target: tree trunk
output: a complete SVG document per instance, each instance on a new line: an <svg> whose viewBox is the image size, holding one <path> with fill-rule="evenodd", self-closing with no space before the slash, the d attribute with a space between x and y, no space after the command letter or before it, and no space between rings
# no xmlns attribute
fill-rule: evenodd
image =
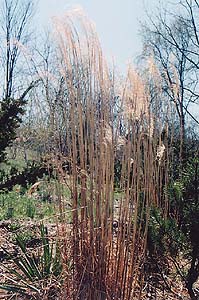
<svg viewBox="0 0 199 300"><path fill-rule="evenodd" d="M187 277L186 286L191 300L198 300L198 298L195 294L193 290L193 284L197 281L199 274L199 263L196 264L197 258L198 260L198 254L197 256L198 250L197 252L198 246L194 246L196 247L193 247L192 256L191 266L188 273Z"/></svg>
<svg viewBox="0 0 199 300"><path fill-rule="evenodd" d="M180 112L180 155L179 159L180 163L180 171L182 170L183 160L184 162L185 156L185 118L184 114L183 107L181 107Z"/></svg>

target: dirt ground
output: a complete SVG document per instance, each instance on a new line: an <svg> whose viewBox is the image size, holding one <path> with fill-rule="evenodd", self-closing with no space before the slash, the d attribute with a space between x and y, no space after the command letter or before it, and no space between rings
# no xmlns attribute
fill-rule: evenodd
<svg viewBox="0 0 199 300"><path fill-rule="evenodd" d="M14 268L14 266L8 259L3 248L14 255L18 255L19 251L15 243L15 238L16 234L23 236L26 243L27 248L31 251L35 248L41 245L39 238L39 222L27 221L23 221L19 223L15 222L8 220L10 221L1 221L0 224L0 283L4 283L9 277L9 273L6 269ZM160 279L159 288L154 288L153 281L151 277L149 278L149 282L144 285L143 290L143 300L190 300L186 290L180 282L177 276L172 276L168 278L165 278L172 287L173 293L167 291L161 287L161 281L164 285L163 279ZM0 300L27 300L27 298L17 296L17 298L13 296L7 294L7 292L0 289ZM44 224L47 226L50 238L56 238L57 229L57 225L49 223L50 224ZM54 300L54 298L51 299Z"/></svg>

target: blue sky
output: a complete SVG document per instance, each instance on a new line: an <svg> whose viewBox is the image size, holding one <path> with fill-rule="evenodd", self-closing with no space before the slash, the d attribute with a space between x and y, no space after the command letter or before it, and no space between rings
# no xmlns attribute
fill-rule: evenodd
<svg viewBox="0 0 199 300"><path fill-rule="evenodd" d="M142 49L141 36L139 36L140 25L140 21L143 22L147 20L146 13L146 9L151 15L156 14L157 8L159 6L160 0L34 0L38 2L38 6L37 13L39 17L38 24L45 28L52 22L51 17L62 15L68 9L79 4L91 20L94 21L104 52L110 63L113 56L116 67L123 73L125 71L126 67L129 62L133 62L137 55L139 55ZM169 3L166 1L161 1L165 4Z"/></svg>
<svg viewBox="0 0 199 300"><path fill-rule="evenodd" d="M151 11L158 5L159 0L78 0L39 0L39 6L38 8L39 16L42 26L46 26L50 23L53 16L61 15L68 9L76 5L80 5L84 10L90 19L94 21L105 55L111 60L112 56L116 64L123 69L128 62L133 60L141 51L141 37L139 37L139 30L140 26L139 22L146 19L145 7Z"/></svg>

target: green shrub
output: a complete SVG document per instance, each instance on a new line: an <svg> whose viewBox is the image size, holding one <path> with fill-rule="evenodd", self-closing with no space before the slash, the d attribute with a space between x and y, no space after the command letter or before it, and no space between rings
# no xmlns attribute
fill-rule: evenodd
<svg viewBox="0 0 199 300"><path fill-rule="evenodd" d="M14 190L10 192L4 192L0 193L0 220L11 219L25 219L29 218L34 219L40 219L46 216L52 216L55 212L55 205L52 203L46 202L39 198L37 198L31 197L26 194L22 194L18 191Z"/></svg>
<svg viewBox="0 0 199 300"><path fill-rule="evenodd" d="M148 248L150 255L169 256L176 257L179 252L183 250L183 246L185 241L185 237L183 233L179 230L177 222L172 218L164 218L161 213L160 209L153 207L150 212L149 226L148 233Z"/></svg>

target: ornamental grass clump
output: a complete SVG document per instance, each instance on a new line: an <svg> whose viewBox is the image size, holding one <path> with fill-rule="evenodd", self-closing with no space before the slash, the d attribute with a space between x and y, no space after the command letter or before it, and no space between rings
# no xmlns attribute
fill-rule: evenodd
<svg viewBox="0 0 199 300"><path fill-rule="evenodd" d="M68 167L67 171L70 177L67 183L71 192L72 213L71 248L61 248L71 263L71 268L66 270L68 275L65 283L66 291L63 295L63 299L141 299L143 287L143 268L145 260L149 214L151 205L161 207L166 215L168 207L167 200L163 193L166 177L167 168L163 157L157 159L158 145L162 145L161 136L155 134L155 117L150 110L149 96L143 82L137 73L130 68L126 79L120 89L116 88L114 73L109 70L94 29L83 16L80 22L76 28L74 19L68 16L63 20L56 20L55 25L57 32L56 37L60 59L59 69L61 81L60 92L56 100L56 108L59 113L59 118L53 118L54 136L59 136L59 143L55 143L59 158L68 162ZM115 183L115 166L117 162L119 166L119 182ZM64 138L60 129L60 122L66 129ZM115 193L119 194L119 203L116 208ZM79 35L78 28L84 28ZM66 233L68 224L64 223ZM166 145L164 155L167 155Z"/></svg>

